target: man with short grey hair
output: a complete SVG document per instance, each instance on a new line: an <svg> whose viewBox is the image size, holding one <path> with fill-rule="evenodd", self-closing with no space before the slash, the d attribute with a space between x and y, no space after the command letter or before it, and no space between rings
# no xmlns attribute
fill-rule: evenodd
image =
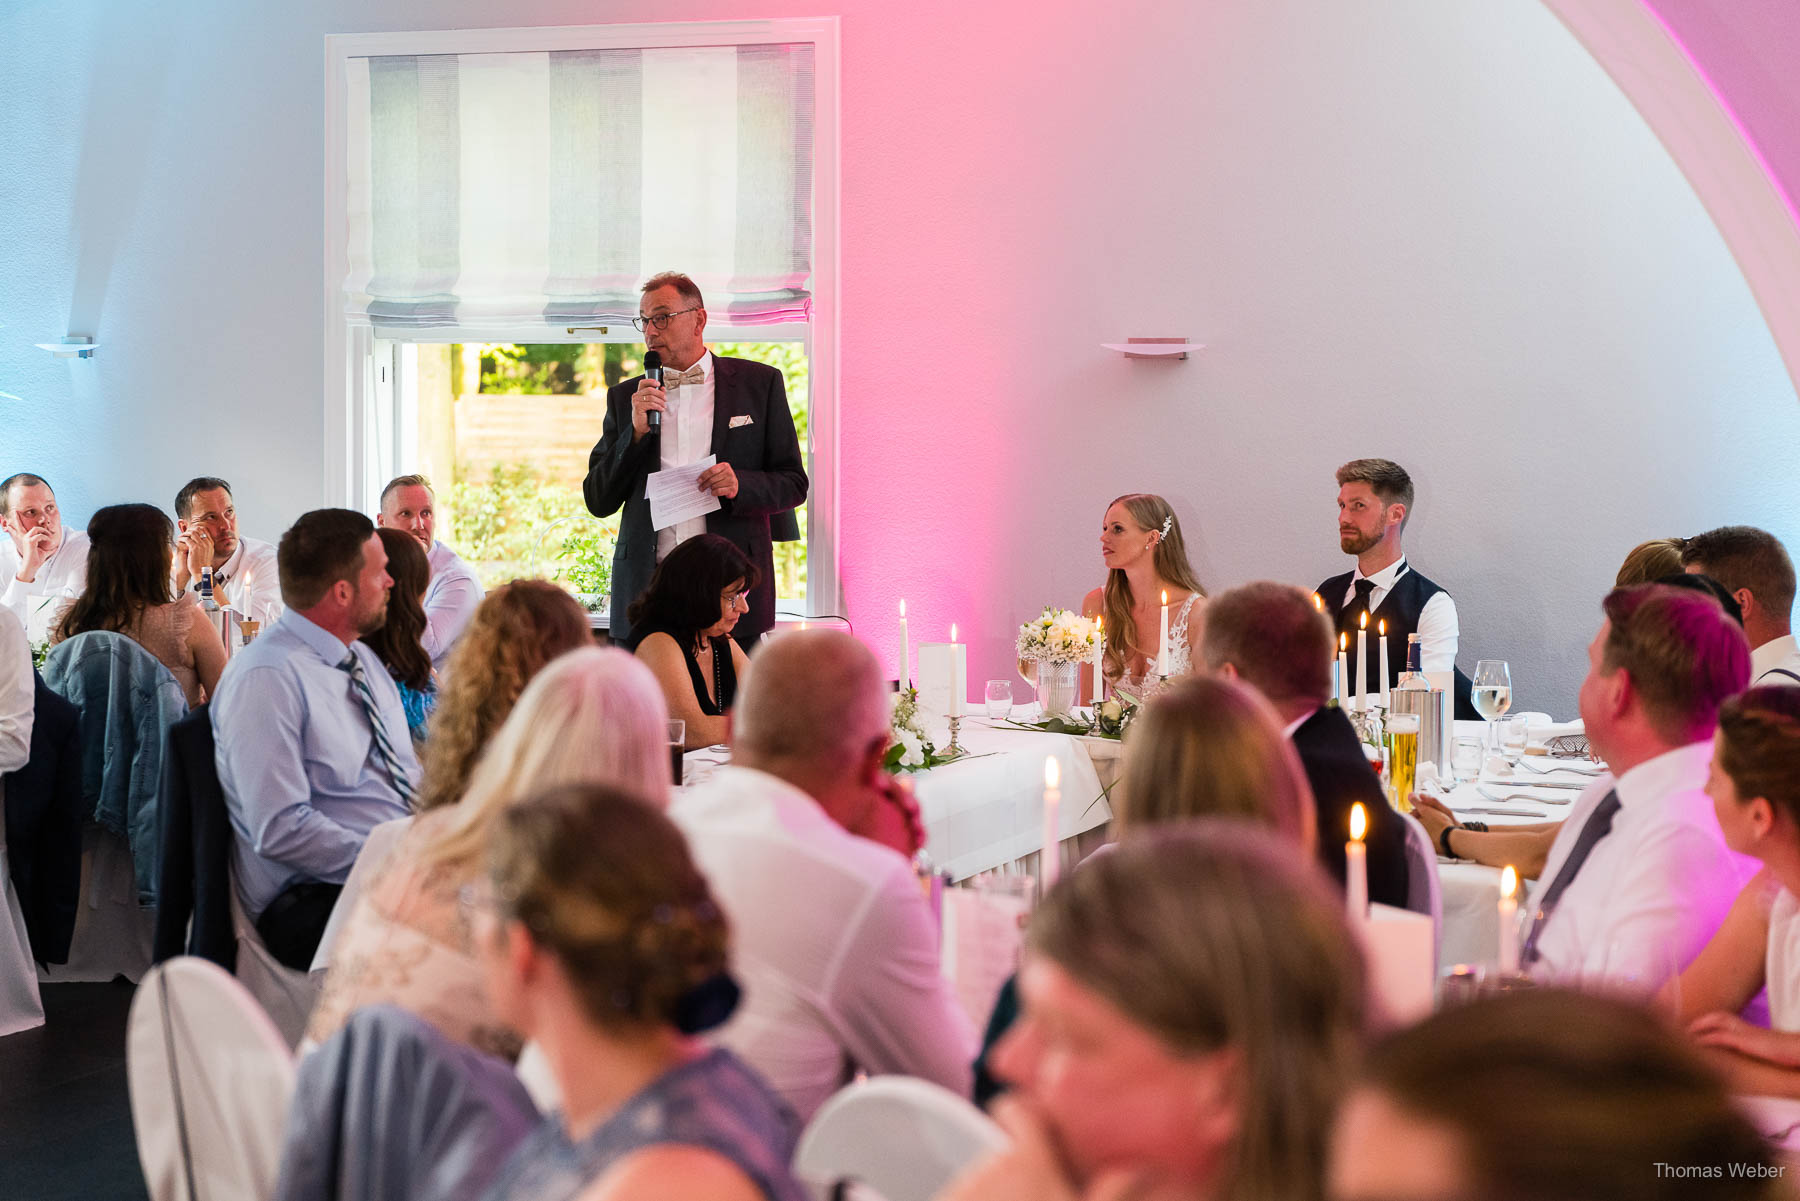
<svg viewBox="0 0 1800 1201"><path fill-rule="evenodd" d="M977 1046L974 1031L939 969L938 934L908 859L921 842L915 805L882 764L889 742L888 699L879 664L867 648L845 633L812 629L771 639L752 662L735 706L731 764L675 801L670 810L733 924L735 967L745 986L745 1001L718 1039L762 1073L804 1120L859 1070L919 1076L967 1096Z"/></svg>
<svg viewBox="0 0 1800 1201"><path fill-rule="evenodd" d="M383 488L375 525L409 533L425 549L431 578L422 602L428 624L420 640L436 671L442 672L456 643L472 619L485 594L473 570L451 548L435 538L435 494L426 476L410 473L393 479Z"/></svg>

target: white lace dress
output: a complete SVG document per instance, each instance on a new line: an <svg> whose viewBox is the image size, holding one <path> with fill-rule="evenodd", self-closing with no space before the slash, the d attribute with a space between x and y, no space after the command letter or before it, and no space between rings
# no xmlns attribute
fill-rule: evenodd
<svg viewBox="0 0 1800 1201"><path fill-rule="evenodd" d="M1189 596L1185 603L1171 609L1169 621L1169 678L1173 680L1189 673L1192 665L1192 651L1189 639L1189 618L1202 598L1197 593ZM1143 701L1165 687L1156 670L1157 664L1154 656L1141 656L1134 661L1127 657L1125 674L1113 685L1115 689L1122 690ZM1150 630L1150 639L1153 643L1157 633Z"/></svg>

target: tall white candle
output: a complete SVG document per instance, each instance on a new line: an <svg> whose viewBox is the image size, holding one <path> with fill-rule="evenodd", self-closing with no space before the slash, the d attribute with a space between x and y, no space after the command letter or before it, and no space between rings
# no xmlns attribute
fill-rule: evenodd
<svg viewBox="0 0 1800 1201"><path fill-rule="evenodd" d="M1096 628L1097 638L1093 654L1093 662L1092 704L1097 707L1104 698L1104 686L1103 663L1105 647L1103 614L1096 617Z"/></svg>
<svg viewBox="0 0 1800 1201"><path fill-rule="evenodd" d="M901 691L905 691L911 685L910 664L910 649L908 623L906 616L906 602L902 598L899 602L899 671L898 678Z"/></svg>
<svg viewBox="0 0 1800 1201"><path fill-rule="evenodd" d="M1352 921L1361 922L1368 919L1366 847L1363 841L1367 826L1366 810L1361 802L1353 804L1350 820L1350 840L1345 844L1346 862L1346 890L1347 912Z"/></svg>
<svg viewBox="0 0 1800 1201"><path fill-rule="evenodd" d="M1379 669L1378 692L1380 706L1385 710L1389 704L1389 652L1385 637L1385 619L1378 623L1379 659Z"/></svg>
<svg viewBox="0 0 1800 1201"><path fill-rule="evenodd" d="M1046 893L1056 882L1060 873L1060 828L1059 819L1060 797L1060 766L1056 757L1050 756L1045 759L1043 802L1043 819L1040 869L1042 893Z"/></svg>
<svg viewBox="0 0 1800 1201"><path fill-rule="evenodd" d="M1340 710L1349 710L1349 679L1347 667L1347 635L1340 632L1340 642L1337 657L1337 696Z"/></svg>
<svg viewBox="0 0 1800 1201"><path fill-rule="evenodd" d="M1168 595L1165 589L1161 594L1159 645L1157 665L1158 676L1165 677L1169 676L1169 620Z"/></svg>
<svg viewBox="0 0 1800 1201"><path fill-rule="evenodd" d="M951 694L947 716L962 717L965 711L967 687L966 682L966 648L957 641L957 627L953 623L950 634L951 670Z"/></svg>
<svg viewBox="0 0 1800 1201"><path fill-rule="evenodd" d="M1368 651L1367 646L1367 615L1366 610L1361 616L1357 641L1357 651L1355 668L1356 686L1355 692L1357 711L1367 710L1368 705L1367 682Z"/></svg>
<svg viewBox="0 0 1800 1201"><path fill-rule="evenodd" d="M1498 968L1502 974L1516 974L1519 968L1520 945L1517 917L1518 908L1517 889L1518 882L1516 870L1509 864L1502 872L1501 894L1498 906L1499 930Z"/></svg>

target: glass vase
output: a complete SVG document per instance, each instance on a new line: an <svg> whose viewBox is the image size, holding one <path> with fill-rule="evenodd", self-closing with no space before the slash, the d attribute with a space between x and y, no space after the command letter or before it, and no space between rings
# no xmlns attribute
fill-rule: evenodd
<svg viewBox="0 0 1800 1201"><path fill-rule="evenodd" d="M1036 664L1035 690L1043 721L1058 717L1067 717L1077 704L1080 663L1075 662L1059 663L1041 661Z"/></svg>

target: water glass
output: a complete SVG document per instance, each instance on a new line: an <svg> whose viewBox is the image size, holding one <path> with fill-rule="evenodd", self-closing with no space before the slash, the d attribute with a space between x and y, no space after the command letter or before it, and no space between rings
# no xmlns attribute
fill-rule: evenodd
<svg viewBox="0 0 1800 1201"><path fill-rule="evenodd" d="M1000 679L987 681L985 692L985 711L989 719L998 720L1008 717L1012 706L1012 692L1009 680Z"/></svg>
<svg viewBox="0 0 1800 1201"><path fill-rule="evenodd" d="M1451 768L1454 780L1459 785L1479 778L1483 760L1482 738L1473 736L1459 736L1454 739Z"/></svg>
<svg viewBox="0 0 1800 1201"><path fill-rule="evenodd" d="M1499 731L1502 754L1509 768L1516 770L1526 751L1529 739L1529 724L1525 714L1514 714L1499 719L1497 723Z"/></svg>
<svg viewBox="0 0 1800 1201"><path fill-rule="evenodd" d="M667 738L673 785L680 787L683 782L685 743L685 721L681 719L667 719Z"/></svg>

